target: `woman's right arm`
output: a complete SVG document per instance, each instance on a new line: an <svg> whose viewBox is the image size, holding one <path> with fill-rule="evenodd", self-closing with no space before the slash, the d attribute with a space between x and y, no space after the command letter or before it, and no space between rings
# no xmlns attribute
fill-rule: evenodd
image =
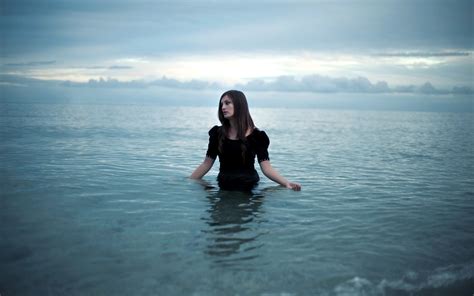
<svg viewBox="0 0 474 296"><path fill-rule="evenodd" d="M191 175L190 178L193 179L201 179L212 167L215 161L216 160L206 156L204 160L195 170Z"/></svg>

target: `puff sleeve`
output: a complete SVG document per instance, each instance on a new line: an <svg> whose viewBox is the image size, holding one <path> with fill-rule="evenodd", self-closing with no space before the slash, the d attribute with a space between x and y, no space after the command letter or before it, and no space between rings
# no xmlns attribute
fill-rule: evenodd
<svg viewBox="0 0 474 296"><path fill-rule="evenodd" d="M268 148L270 143L270 141L267 135L264 131L259 131L256 136L256 153L258 161L258 163L260 163L267 160L271 160L269 158Z"/></svg>
<svg viewBox="0 0 474 296"><path fill-rule="evenodd" d="M210 158L215 160L218 154L218 127L217 125L215 126L209 130L208 135L209 133L209 141L208 148L206 154L206 156Z"/></svg>

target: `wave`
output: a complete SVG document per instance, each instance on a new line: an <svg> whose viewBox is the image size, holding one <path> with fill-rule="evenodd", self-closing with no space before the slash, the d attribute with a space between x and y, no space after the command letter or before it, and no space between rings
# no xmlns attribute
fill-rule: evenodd
<svg viewBox="0 0 474 296"><path fill-rule="evenodd" d="M393 280L384 279L377 283L374 283L367 279L359 277L355 277L339 285L334 288L334 294L338 296L361 295L367 296L374 295L436 295L440 294L447 295L472 295L474 292L474 260L466 264L451 265L446 267L438 268L429 273L423 273L411 271L406 272L401 279Z"/></svg>

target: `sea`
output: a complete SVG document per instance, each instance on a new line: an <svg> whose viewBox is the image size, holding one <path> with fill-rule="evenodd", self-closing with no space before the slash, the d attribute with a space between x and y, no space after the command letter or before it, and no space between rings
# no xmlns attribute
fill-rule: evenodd
<svg viewBox="0 0 474 296"><path fill-rule="evenodd" d="M218 161L201 182L187 178L205 158L209 129L218 124L216 107L195 107L162 106L157 103L81 103L1 102L0 107L0 291L1 296L26 295L258 295L266 296L327 295L474 295L474 112L433 112L256 107L249 109L257 126L270 137L269 153L272 166L286 178L302 185L300 193L286 189L266 178L255 163L261 178L259 185L251 192L223 191L217 187Z"/></svg>

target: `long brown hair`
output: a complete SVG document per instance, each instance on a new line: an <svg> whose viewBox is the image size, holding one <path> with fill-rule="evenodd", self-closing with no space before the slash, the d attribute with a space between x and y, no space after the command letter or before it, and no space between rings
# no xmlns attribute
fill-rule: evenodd
<svg viewBox="0 0 474 296"><path fill-rule="evenodd" d="M228 134L230 127L230 123L228 119L224 118L224 115L222 111L222 100L226 95L231 99L234 107L234 114L233 116L236 120L237 138L243 141L242 148L242 153L243 159L245 154L246 148L244 144L246 141L246 134L249 129L253 130L255 127L254 123L250 114L248 105L246 97L243 92L236 90L229 90L222 94L219 100L218 116L220 121L222 125L219 135L219 150L222 154L222 144L224 139Z"/></svg>

